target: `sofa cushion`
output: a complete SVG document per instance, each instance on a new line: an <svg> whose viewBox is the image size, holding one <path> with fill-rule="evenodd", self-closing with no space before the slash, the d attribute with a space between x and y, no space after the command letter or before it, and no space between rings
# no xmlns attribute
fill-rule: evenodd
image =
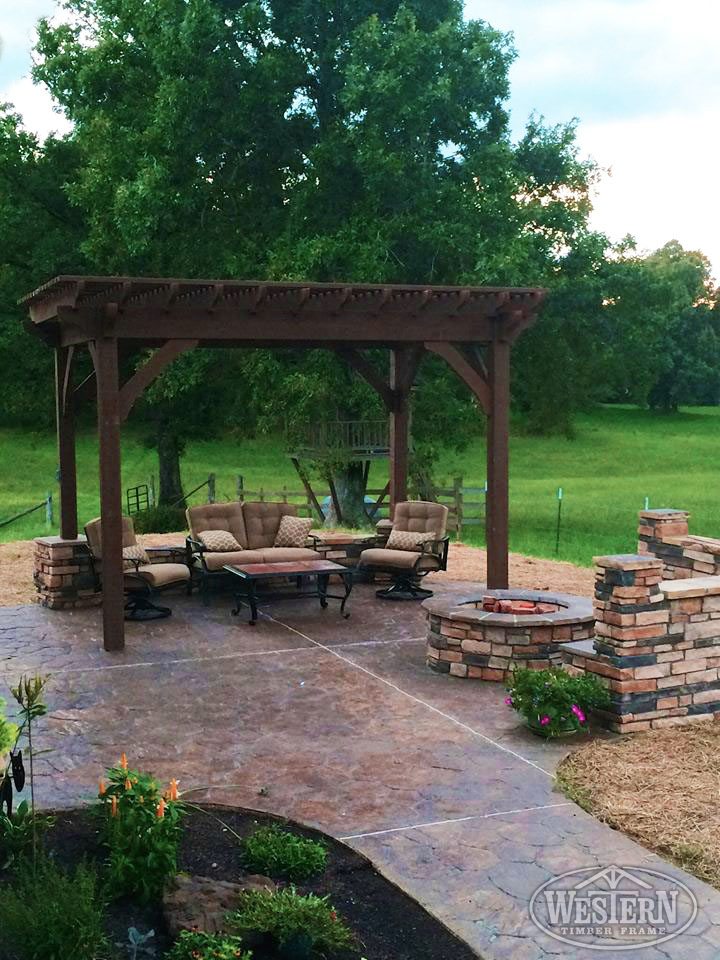
<svg viewBox="0 0 720 960"><path fill-rule="evenodd" d="M296 505L280 502L256 502L248 501L243 504L243 516L247 535L246 546L252 550L273 546L283 516L297 516L297 509Z"/></svg>
<svg viewBox="0 0 720 960"><path fill-rule="evenodd" d="M393 528L386 543L386 549L393 550L421 552L421 544L425 541L435 539L435 532L406 531Z"/></svg>
<svg viewBox="0 0 720 960"><path fill-rule="evenodd" d="M209 552L229 552L243 550L242 546L228 530L205 530L198 533L198 538Z"/></svg>
<svg viewBox="0 0 720 960"><path fill-rule="evenodd" d="M301 548L305 546L308 536L313 524L312 518L303 518L289 515L285 515L281 517L279 528L274 541L274 547Z"/></svg>
<svg viewBox="0 0 720 960"><path fill-rule="evenodd" d="M421 556L415 551L403 551L398 549L376 548L371 548L360 553L359 566L364 567L376 567L384 569L409 569L418 564L418 570L435 570L439 568L439 558L430 554Z"/></svg>
<svg viewBox="0 0 720 960"><path fill-rule="evenodd" d="M223 503L204 504L191 507L186 510L186 516L189 530L194 538L199 539L200 531L217 530L223 530L231 533L242 550L246 548L248 543L243 514L243 504L238 501Z"/></svg>
<svg viewBox="0 0 720 960"><path fill-rule="evenodd" d="M190 569L184 564L170 563L147 564L139 567L136 575L133 571L133 580L136 576L141 578L154 587L161 587L176 583L186 582L190 577Z"/></svg>
<svg viewBox="0 0 720 960"><path fill-rule="evenodd" d="M321 560L322 558L319 554L308 548L286 547L269 547L256 552L262 553L264 563L283 562L290 562L300 560Z"/></svg>
<svg viewBox="0 0 720 960"><path fill-rule="evenodd" d="M131 561L136 561L142 564L149 564L150 560L148 555L144 548L138 543L122 547L123 565L125 569L134 570L137 564Z"/></svg>
<svg viewBox="0 0 720 960"><path fill-rule="evenodd" d="M253 551L249 550L240 550L229 552L206 552L203 557L207 569L213 572L221 570L224 565L229 564L238 565L252 563L264 563L263 552L257 550Z"/></svg>

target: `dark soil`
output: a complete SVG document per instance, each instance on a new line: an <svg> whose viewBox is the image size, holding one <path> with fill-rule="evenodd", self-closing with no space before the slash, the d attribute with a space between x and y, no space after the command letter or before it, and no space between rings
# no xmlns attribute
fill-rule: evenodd
<svg viewBox="0 0 720 960"><path fill-rule="evenodd" d="M286 825L300 834L324 841L328 848L328 864L326 870L312 882L296 885L299 892L330 896L330 901L358 938L359 956L372 960L473 960L477 955L412 899L379 874L368 860L328 837L293 824ZM223 807L206 807L207 814L194 811L187 814L179 858L179 867L182 872L233 881L243 875L237 840L217 819L242 837L259 826L276 821L265 815ZM99 840L97 821L89 810L58 812L55 827L48 833L46 846L63 865L70 867L83 858L103 862L103 850ZM142 933L154 928L156 956L161 958L170 945L160 905L141 906L128 900L120 900L110 906L109 933L113 943L126 944L128 927L134 926ZM274 960L274 954L255 950L253 960Z"/></svg>

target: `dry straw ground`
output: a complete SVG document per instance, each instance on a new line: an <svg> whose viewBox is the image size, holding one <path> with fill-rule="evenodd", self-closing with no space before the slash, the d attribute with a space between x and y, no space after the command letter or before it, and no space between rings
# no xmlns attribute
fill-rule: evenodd
<svg viewBox="0 0 720 960"><path fill-rule="evenodd" d="M610 740L595 740L575 751L559 766L558 779L569 796L601 820L631 836L650 849L675 861L685 869L715 886L720 886L720 724L710 722Z"/></svg>

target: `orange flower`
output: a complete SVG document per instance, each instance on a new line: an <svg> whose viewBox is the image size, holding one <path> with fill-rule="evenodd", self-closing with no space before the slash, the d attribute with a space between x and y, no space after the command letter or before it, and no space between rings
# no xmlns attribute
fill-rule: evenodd
<svg viewBox="0 0 720 960"><path fill-rule="evenodd" d="M178 783L177 779L172 778L170 782L169 787L168 794L168 798L172 801L178 801Z"/></svg>
<svg viewBox="0 0 720 960"><path fill-rule="evenodd" d="M113 795L111 798L111 814L113 817L117 816L118 810L118 801L117 796Z"/></svg>
<svg viewBox="0 0 720 960"><path fill-rule="evenodd" d="M127 790L128 791L132 789L132 784L129 778L126 778L124 785L126 791Z"/></svg>
<svg viewBox="0 0 720 960"><path fill-rule="evenodd" d="M165 801L162 797L158 804L157 808L156 815L158 819L162 819L165 814Z"/></svg>
<svg viewBox="0 0 720 960"><path fill-rule="evenodd" d="M99 779L98 797L103 797L106 791L106 787L105 783L103 779Z"/></svg>
<svg viewBox="0 0 720 960"><path fill-rule="evenodd" d="M128 770L128 762L127 757L125 752L122 752L120 760L120 767L124 770Z"/></svg>

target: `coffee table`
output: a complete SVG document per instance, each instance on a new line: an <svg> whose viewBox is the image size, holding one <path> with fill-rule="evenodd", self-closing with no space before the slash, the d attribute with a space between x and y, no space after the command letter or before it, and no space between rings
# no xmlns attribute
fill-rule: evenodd
<svg viewBox="0 0 720 960"><path fill-rule="evenodd" d="M285 562L224 565L223 569L237 578L237 588L234 592L235 608L231 611L233 615L238 615L243 605L248 606L251 614L249 622L253 626L257 621L258 606L285 600L296 600L302 598L318 598L322 609L326 608L330 599L340 600L340 613L346 619L351 615L344 609L353 586L352 570L331 561L319 560L302 560ZM337 575L342 578L344 592L342 596L328 593L328 583L331 575ZM297 590L287 589L280 591L272 584L282 579L296 579ZM258 589L258 582L270 582L270 589Z"/></svg>

